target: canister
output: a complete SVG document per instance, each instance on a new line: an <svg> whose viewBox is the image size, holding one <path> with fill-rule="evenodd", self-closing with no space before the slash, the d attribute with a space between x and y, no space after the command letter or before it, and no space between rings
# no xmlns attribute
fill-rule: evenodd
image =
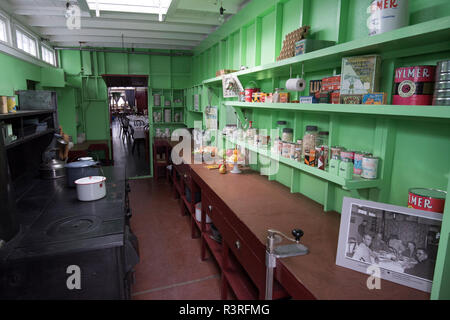
<svg viewBox="0 0 450 320"><path fill-rule="evenodd" d="M340 163L341 162L339 156L335 155L335 157L334 155L330 161L329 166L329 173L337 176L339 175L339 171Z"/></svg>
<svg viewBox="0 0 450 320"><path fill-rule="evenodd" d="M342 151L340 152L341 160L348 159L353 163L354 159L355 152L353 151Z"/></svg>
<svg viewBox="0 0 450 320"><path fill-rule="evenodd" d="M282 156L286 158L290 158L291 154L291 143L287 142L283 142L282 145Z"/></svg>
<svg viewBox="0 0 450 320"><path fill-rule="evenodd" d="M450 59L445 61L441 61L437 63L436 73L435 80L435 87L432 104L435 105L450 105Z"/></svg>
<svg viewBox="0 0 450 320"><path fill-rule="evenodd" d="M435 78L435 74L436 66L426 66L418 66L399 68L395 69L395 81L393 101L393 105L431 105L433 97Z"/></svg>
<svg viewBox="0 0 450 320"><path fill-rule="evenodd" d="M172 113L171 109L165 109L164 112L164 121L167 123L171 122L171 111Z"/></svg>
<svg viewBox="0 0 450 320"><path fill-rule="evenodd" d="M245 101L248 102L252 102L253 97L253 93L261 91L259 90L261 89L257 88L257 84L253 81L252 81L248 83L245 89Z"/></svg>
<svg viewBox="0 0 450 320"><path fill-rule="evenodd" d="M159 94L155 94L153 95L154 101L154 106L158 107L161 106L161 95Z"/></svg>
<svg viewBox="0 0 450 320"><path fill-rule="evenodd" d="M372 154L364 152L355 152L354 159L354 174L357 175L361 175L362 171L362 160L364 156L372 156Z"/></svg>
<svg viewBox="0 0 450 320"><path fill-rule="evenodd" d="M346 158L343 158L339 165L339 176L344 178L345 179L352 179L353 177L353 164L350 159Z"/></svg>
<svg viewBox="0 0 450 320"><path fill-rule="evenodd" d="M367 21L367 26L369 30L369 36L375 35L407 26L409 23L409 19L408 0L372 0L367 11L370 15Z"/></svg>
<svg viewBox="0 0 450 320"><path fill-rule="evenodd" d="M443 213L444 209L447 192L441 190L428 188L409 188L408 203L408 207L411 208L439 213Z"/></svg>
<svg viewBox="0 0 450 320"><path fill-rule="evenodd" d="M332 147L331 148L331 158L334 158L332 157L337 156L339 160L340 159L341 153L341 151L345 151L345 148L343 147L338 146L334 146Z"/></svg>
<svg viewBox="0 0 450 320"><path fill-rule="evenodd" d="M1 96L0 99L0 114L6 114L8 113L7 98L6 96Z"/></svg>
<svg viewBox="0 0 450 320"><path fill-rule="evenodd" d="M296 144L295 146L293 160L295 160L299 162L301 162L302 158L302 150L301 145Z"/></svg>
<svg viewBox="0 0 450 320"><path fill-rule="evenodd" d="M365 178L366 179L377 179L378 175L378 171L377 173L379 160L377 157L365 156L364 156L362 160L362 170L361 177Z"/></svg>
<svg viewBox="0 0 450 320"><path fill-rule="evenodd" d="M7 99L8 113L16 113L16 100L15 96L8 96Z"/></svg>

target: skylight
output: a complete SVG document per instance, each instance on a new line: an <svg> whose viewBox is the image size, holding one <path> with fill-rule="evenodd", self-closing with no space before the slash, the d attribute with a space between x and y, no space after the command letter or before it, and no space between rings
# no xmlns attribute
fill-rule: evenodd
<svg viewBox="0 0 450 320"><path fill-rule="evenodd" d="M97 12L102 11L126 12L131 13L136 13L157 14L162 15L166 15L172 1L173 0L87 0L88 5L90 10L93 10Z"/></svg>

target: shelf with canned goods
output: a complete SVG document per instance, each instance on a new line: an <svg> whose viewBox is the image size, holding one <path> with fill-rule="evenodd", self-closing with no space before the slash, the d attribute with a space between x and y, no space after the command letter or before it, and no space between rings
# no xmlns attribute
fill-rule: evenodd
<svg viewBox="0 0 450 320"><path fill-rule="evenodd" d="M226 138L226 141L239 146L266 157L307 173L322 179L341 186L343 189L353 191L360 189L375 188L382 186L382 179L365 179L358 176L354 175L352 179L348 179L332 174L325 170L321 170L316 167L309 166L301 162L275 154L269 149L256 146L243 141L234 140L230 138Z"/></svg>

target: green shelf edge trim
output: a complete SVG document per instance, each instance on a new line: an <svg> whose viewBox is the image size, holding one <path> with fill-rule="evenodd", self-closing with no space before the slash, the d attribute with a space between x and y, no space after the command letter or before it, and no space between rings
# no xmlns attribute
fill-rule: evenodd
<svg viewBox="0 0 450 320"><path fill-rule="evenodd" d="M288 103L255 103L233 102L224 102L225 105L239 108L268 109L272 109L290 111L302 111L315 112L338 113L363 114L390 116L415 117L429 118L450 119L450 106L429 106L401 105L375 105L323 104L310 104Z"/></svg>

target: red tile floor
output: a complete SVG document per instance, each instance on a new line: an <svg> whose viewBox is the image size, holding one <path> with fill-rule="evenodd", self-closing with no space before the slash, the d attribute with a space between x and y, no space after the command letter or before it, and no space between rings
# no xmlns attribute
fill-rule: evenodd
<svg viewBox="0 0 450 320"><path fill-rule="evenodd" d="M189 215L181 216L181 213L178 200L174 198L171 185L165 180L144 179L146 180L130 180L131 191L130 196L130 205L132 209L133 216L131 220L131 226L134 233L139 239L140 263L136 266L135 283L132 289L132 298L138 300L220 300L220 270L213 257L209 253L205 262L200 259L201 242L200 238L191 239Z"/></svg>

